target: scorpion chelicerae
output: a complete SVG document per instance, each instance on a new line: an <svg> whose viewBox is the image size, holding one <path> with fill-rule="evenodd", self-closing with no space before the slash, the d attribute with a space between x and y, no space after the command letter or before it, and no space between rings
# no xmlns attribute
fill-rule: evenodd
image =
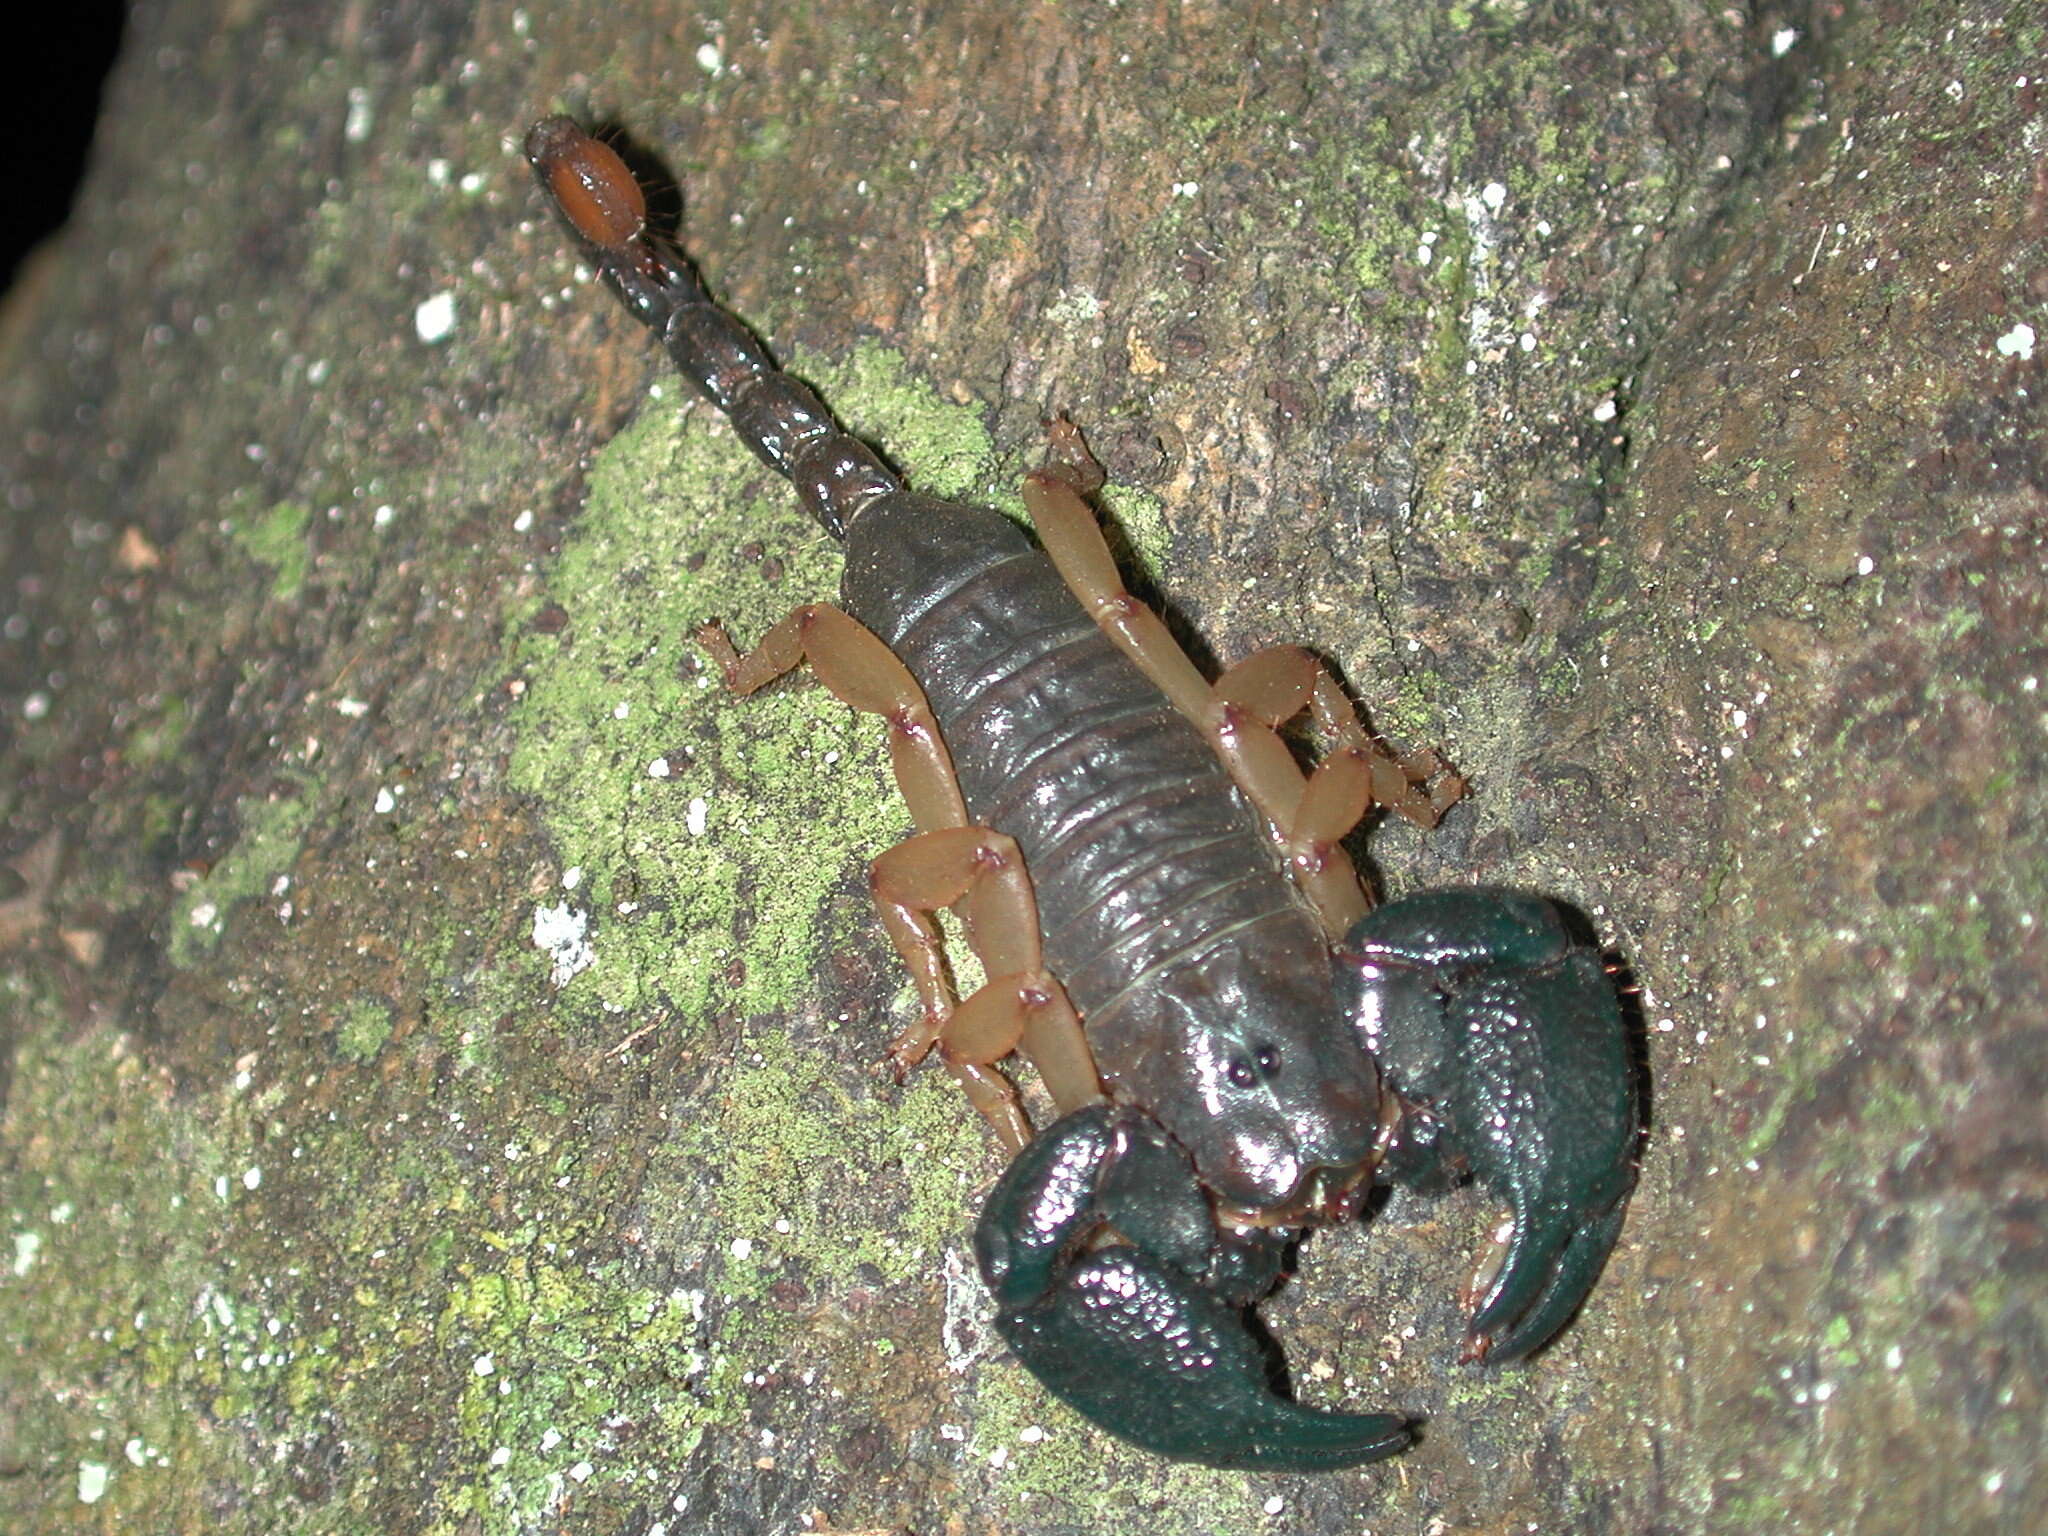
<svg viewBox="0 0 2048 1536"><path fill-rule="evenodd" d="M1469 1175L1510 1206L1506 1240L1473 1288L1465 1358L1512 1361L1545 1344L1580 1306L1616 1239L1633 1177L1640 1108L1627 1034L1607 968L1545 899L1492 887L1437 889L1370 909L1340 841L1376 802L1428 823L1459 791L1432 756L1399 758L1366 733L1338 684L1310 653L1288 646L1261 651L1208 682L1122 583L1085 499L1093 466L1071 429L1054 428L1065 459L1027 477L1023 493L1040 543L997 512L918 496L708 295L682 256L648 229L642 190L614 151L563 116L528 131L526 156L596 273L847 552L841 606L801 606L742 656L714 623L697 637L741 695L806 662L836 698L886 720L895 774L917 831L872 864L871 891L922 1002L922 1017L889 1047L900 1072L935 1049L1014 1157L978 1220L974 1247L1004 1339L1047 1388L1104 1428L1158 1454L1220 1466L1303 1470L1359 1464L1410 1445L1409 1417L1314 1410L1276 1392L1270 1348L1247 1313L1279 1280L1288 1247L1303 1231L1353 1217L1377 1182L1438 1189ZM955 908L988 981L964 1001L952 995L933 914ZM1058 1117L1036 1135L1000 1062L1015 1053L1037 1071ZM1277 728L1308 712L1330 749L1306 778Z"/></svg>

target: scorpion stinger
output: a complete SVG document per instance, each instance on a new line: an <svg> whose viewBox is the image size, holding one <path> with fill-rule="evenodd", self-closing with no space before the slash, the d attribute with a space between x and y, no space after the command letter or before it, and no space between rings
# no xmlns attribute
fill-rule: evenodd
<svg viewBox="0 0 2048 1536"><path fill-rule="evenodd" d="M733 693L749 693L805 662L836 698L885 720L896 777L917 833L873 862L870 887L923 1008L889 1050L900 1071L934 1050L1014 1157L984 1206L974 1241L1004 1339L1047 1388L1111 1432L1161 1454L1223 1466L1310 1470L1370 1462L1412 1442L1407 1417L1322 1411L1274 1392L1274 1361L1245 1314L1277 1284L1285 1250L1301 1232L1351 1218L1376 1177L1433 1187L1470 1173L1514 1210L1514 1239L1476 1299L1467 1357L1516 1358L1565 1324L1591 1286L1619 1230L1640 1119L1624 1029L1596 953L1572 941L1546 901L1500 890L1434 891L1370 912L1340 842L1374 803L1428 825L1461 791L1433 754L1397 755L1368 734L1326 667L1294 646L1256 652L1210 684L1123 586L1075 481L1048 470L1028 478L1024 493L1045 548L1000 513L916 495L706 293L684 258L648 233L640 190L612 150L559 116L530 129L526 153L560 215L603 281L847 551L840 606L805 603L743 655L714 623L697 631ZM958 910L988 980L965 1001L954 998L933 913ZM1036 1137L1001 1063L1015 1054L1036 1069L1059 1115ZM1305 778L1276 729L1306 711L1329 750Z"/></svg>

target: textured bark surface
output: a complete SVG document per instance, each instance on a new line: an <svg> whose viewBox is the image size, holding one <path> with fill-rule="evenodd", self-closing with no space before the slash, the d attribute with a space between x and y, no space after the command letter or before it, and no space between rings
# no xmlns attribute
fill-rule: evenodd
<svg viewBox="0 0 2048 1536"><path fill-rule="evenodd" d="M1040 4L201 5L137 15L77 218L16 288L0 329L0 1213L0 1524L11 1530L1209 1532L2023 1530L2042 1523L2048 1184L2043 735L2048 179L2041 170L2043 28L2001 5ZM907 995L865 907L864 862L902 831L875 732L806 687L735 705L713 690L682 638L713 613L745 635L837 584L837 556L574 265L514 151L524 122L555 108L623 128L719 292L924 490L1008 500L1057 409L1088 430L1137 569L1216 659L1290 639L1330 655L1390 734L1444 745L1474 788L1439 832L1369 840L1386 888L1482 878L1549 890L1583 908L1638 984L1654 1111L1629 1227L1591 1304L1546 1357L1499 1375L1456 1367L1456 1288L1491 1217L1476 1198L1393 1203L1372 1229L1320 1236L1267 1312L1309 1399L1427 1415L1427 1439L1394 1466L1320 1478L1244 1477L1165 1466L1093 1434L999 1355L964 1240L996 1155L937 1073L897 1088L876 1065Z"/></svg>

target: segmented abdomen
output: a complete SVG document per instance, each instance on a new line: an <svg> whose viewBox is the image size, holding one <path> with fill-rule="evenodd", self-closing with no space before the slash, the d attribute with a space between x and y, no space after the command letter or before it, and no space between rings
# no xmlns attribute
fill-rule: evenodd
<svg viewBox="0 0 2048 1536"><path fill-rule="evenodd" d="M1291 953L1316 943L1309 920L1265 845L1264 832L1199 733L1100 631L1022 530L997 513L898 493L872 504L848 528L845 606L888 644L920 681L947 741L971 816L1017 839L1037 892L1048 960L1099 1041L1121 1015L1155 1017L1155 991L1177 965L1225 941L1242 948L1268 934Z"/></svg>

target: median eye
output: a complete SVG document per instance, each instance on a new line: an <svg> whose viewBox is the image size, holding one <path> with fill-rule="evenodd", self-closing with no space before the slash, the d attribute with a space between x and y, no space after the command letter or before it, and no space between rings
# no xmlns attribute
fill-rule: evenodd
<svg viewBox="0 0 2048 1536"><path fill-rule="evenodd" d="M1269 1042L1260 1044L1256 1049L1255 1058L1259 1072L1266 1078L1276 1077L1280 1069L1281 1059L1278 1047Z"/></svg>
<svg viewBox="0 0 2048 1536"><path fill-rule="evenodd" d="M1227 1075L1233 1084L1241 1088L1250 1088L1256 1085L1258 1077L1251 1061L1241 1056L1231 1057L1227 1067Z"/></svg>

